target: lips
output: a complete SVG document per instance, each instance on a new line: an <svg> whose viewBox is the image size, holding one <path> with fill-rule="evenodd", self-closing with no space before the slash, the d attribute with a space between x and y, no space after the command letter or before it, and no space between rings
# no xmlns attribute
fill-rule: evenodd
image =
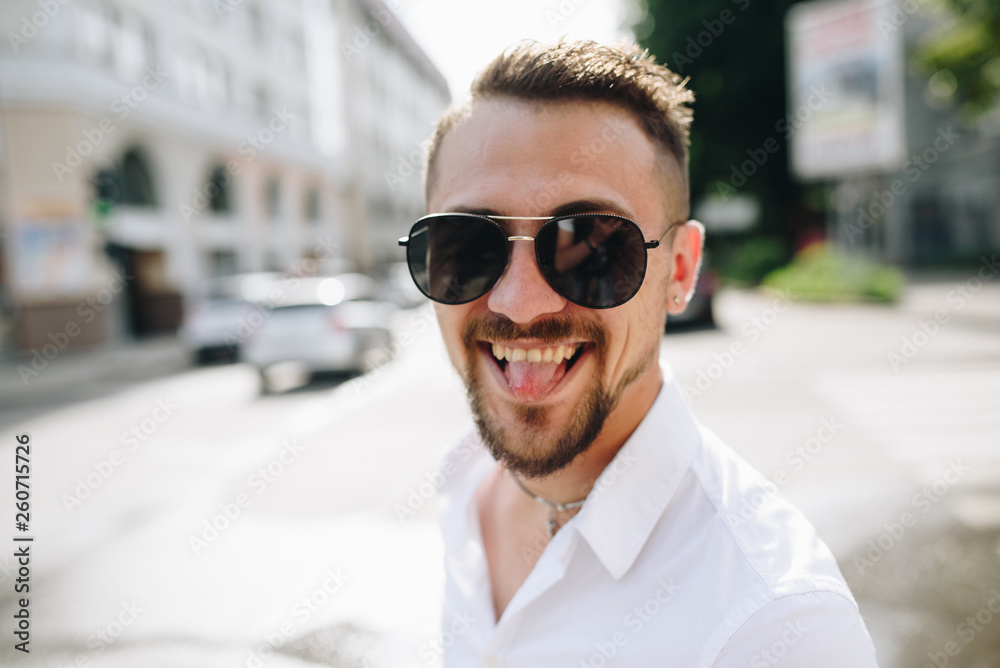
<svg viewBox="0 0 1000 668"><path fill-rule="evenodd" d="M481 342L481 347L487 356L494 376L501 388L508 390L518 401L526 403L535 403L543 400L555 392L565 377L576 365L589 349L591 345L577 342L546 346L528 345L520 346L489 342Z"/></svg>

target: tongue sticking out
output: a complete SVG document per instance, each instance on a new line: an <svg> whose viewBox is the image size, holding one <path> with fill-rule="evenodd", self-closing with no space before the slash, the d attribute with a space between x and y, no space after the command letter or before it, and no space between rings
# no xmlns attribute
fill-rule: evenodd
<svg viewBox="0 0 1000 668"><path fill-rule="evenodd" d="M518 399L523 402L532 402L541 400L558 384L565 374L567 365L565 361L559 364L531 362L507 362L504 372L509 386Z"/></svg>

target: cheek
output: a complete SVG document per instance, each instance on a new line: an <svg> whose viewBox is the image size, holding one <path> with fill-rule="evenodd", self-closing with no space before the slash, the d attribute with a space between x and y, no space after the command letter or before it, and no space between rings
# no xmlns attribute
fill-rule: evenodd
<svg viewBox="0 0 1000 668"><path fill-rule="evenodd" d="M626 316L607 323L609 336L613 343L610 347L614 354L618 355L619 364L611 366L627 366L634 357L645 354L649 347L659 340L662 333L663 320L665 316L664 287L655 284L649 280L655 277L648 274L641 290L626 306L632 307Z"/></svg>
<svg viewBox="0 0 1000 668"><path fill-rule="evenodd" d="M636 314L628 313L623 313L602 319L602 325L605 329L607 339L604 374L613 376L623 357L629 355L629 347L636 342L632 339L636 330Z"/></svg>
<svg viewBox="0 0 1000 668"><path fill-rule="evenodd" d="M674 257L664 245L650 253L657 253L656 257L649 257L646 274L644 278L643 287L648 288L647 295L650 299L656 299L658 295L664 295L668 288L672 271L671 266Z"/></svg>
<svg viewBox="0 0 1000 668"><path fill-rule="evenodd" d="M636 298L642 298L642 321L647 325L655 329L656 327L654 323L664 317L668 306L669 280L669 268L662 258L657 258L658 262L655 263L651 260L640 291Z"/></svg>
<svg viewBox="0 0 1000 668"><path fill-rule="evenodd" d="M466 354L462 341L462 327L468 310L462 306L450 306L434 303L434 308L440 330L450 361L457 371L464 377L464 371L466 364Z"/></svg>
<svg viewBox="0 0 1000 668"><path fill-rule="evenodd" d="M641 314L644 331L648 331L651 337L661 338L663 334L667 310L668 292L668 286L666 280L662 277L658 277L657 282L650 285L650 293L647 297Z"/></svg>

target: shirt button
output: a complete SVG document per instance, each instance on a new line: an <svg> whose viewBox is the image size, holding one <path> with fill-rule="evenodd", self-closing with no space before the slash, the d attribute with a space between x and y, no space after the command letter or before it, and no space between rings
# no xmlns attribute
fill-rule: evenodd
<svg viewBox="0 0 1000 668"><path fill-rule="evenodd" d="M484 659L484 664L489 668L495 668L497 665L497 661L495 656L491 655L487 655Z"/></svg>

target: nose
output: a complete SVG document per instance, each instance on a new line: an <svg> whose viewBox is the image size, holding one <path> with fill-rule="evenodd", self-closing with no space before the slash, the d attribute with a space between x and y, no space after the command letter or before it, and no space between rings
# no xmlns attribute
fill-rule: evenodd
<svg viewBox="0 0 1000 668"><path fill-rule="evenodd" d="M567 300L554 291L541 273L535 254L533 241L520 240L508 242L512 245L510 260L504 272L488 295L487 306L492 311L506 316L516 323L526 324L543 315L560 312L567 305Z"/></svg>

